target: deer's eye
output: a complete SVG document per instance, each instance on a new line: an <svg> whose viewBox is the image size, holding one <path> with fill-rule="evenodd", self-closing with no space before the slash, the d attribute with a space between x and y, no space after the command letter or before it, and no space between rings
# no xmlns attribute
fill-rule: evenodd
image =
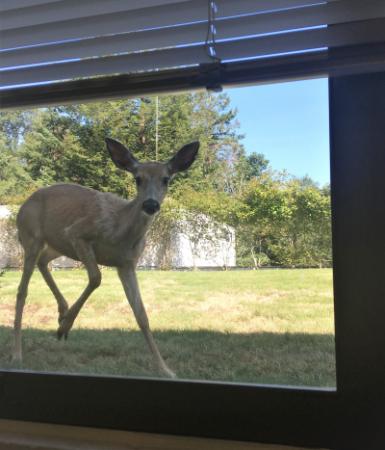
<svg viewBox="0 0 385 450"><path fill-rule="evenodd" d="M168 185L168 184L170 180L170 178L168 177L164 177L162 178L162 182L164 185Z"/></svg>
<svg viewBox="0 0 385 450"><path fill-rule="evenodd" d="M142 182L142 178L138 176L139 177L135 177L135 181L137 186L140 186Z"/></svg>

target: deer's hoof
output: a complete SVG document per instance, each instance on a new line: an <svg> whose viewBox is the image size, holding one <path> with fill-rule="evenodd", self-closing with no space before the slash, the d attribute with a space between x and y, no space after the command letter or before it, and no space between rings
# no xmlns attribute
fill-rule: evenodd
<svg viewBox="0 0 385 450"><path fill-rule="evenodd" d="M177 377L176 373L175 373L170 369L167 367L163 367L161 370L161 371L165 377L166 376L167 378L176 379Z"/></svg>
<svg viewBox="0 0 385 450"><path fill-rule="evenodd" d="M57 336L58 340L61 340L64 336L64 340L67 340L69 331L71 330L73 322L68 320L68 317L63 317L65 318L61 319L59 327L57 331Z"/></svg>
<svg viewBox="0 0 385 450"><path fill-rule="evenodd" d="M57 339L60 340L64 337L64 340L67 340L68 338L68 332L64 332L60 330L60 327L57 332Z"/></svg>

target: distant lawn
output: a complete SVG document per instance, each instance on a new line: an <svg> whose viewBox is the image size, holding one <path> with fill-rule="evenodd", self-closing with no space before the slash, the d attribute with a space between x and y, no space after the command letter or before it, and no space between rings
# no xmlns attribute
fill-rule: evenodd
<svg viewBox="0 0 385 450"><path fill-rule="evenodd" d="M333 301L332 294L332 272L328 269L309 269L305 270L283 270L192 272L152 271L139 271L139 280L154 336L167 363L181 378L323 386L335 386ZM23 319L24 368L34 370L105 374L153 376L157 374L149 351L133 317L116 274L114 270L103 270L102 286L93 293L81 312L66 342L56 341L57 319L56 301L36 269L31 282ZM9 368L15 300L15 296L21 273L10 271L0 277L0 367ZM53 275L71 305L86 285L86 273L82 270L54 271Z"/></svg>

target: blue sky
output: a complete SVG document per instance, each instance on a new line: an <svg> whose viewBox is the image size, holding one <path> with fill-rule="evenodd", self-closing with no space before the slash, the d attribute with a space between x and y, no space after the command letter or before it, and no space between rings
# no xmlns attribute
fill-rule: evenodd
<svg viewBox="0 0 385 450"><path fill-rule="evenodd" d="M330 181L329 157L328 98L328 83L326 78L238 88L226 89L230 97L232 106L238 108L238 118L240 125L240 132L246 136L243 142L248 153L254 151L265 154L273 169L280 170L286 169L289 173L298 176L308 175L322 186Z"/></svg>

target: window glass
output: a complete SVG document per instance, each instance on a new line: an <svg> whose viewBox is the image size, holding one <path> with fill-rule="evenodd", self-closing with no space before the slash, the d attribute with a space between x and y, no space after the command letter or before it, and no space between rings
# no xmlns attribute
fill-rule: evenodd
<svg viewBox="0 0 385 450"><path fill-rule="evenodd" d="M175 376L179 378L293 385L335 386L328 116L327 79L315 80L227 89L220 93L196 92L0 113L0 365L4 368L130 376ZM30 281L22 318L22 361L19 335L13 334L18 286L22 278L23 250L17 239L16 224L31 267L38 261ZM138 257L138 284L151 329L151 336L132 270ZM26 292L26 274L19 290L19 312ZM88 280L86 267L89 272L89 299L84 293ZM137 197L133 206L121 201ZM114 266L119 266L124 289ZM57 183L74 183L85 188Z"/></svg>

